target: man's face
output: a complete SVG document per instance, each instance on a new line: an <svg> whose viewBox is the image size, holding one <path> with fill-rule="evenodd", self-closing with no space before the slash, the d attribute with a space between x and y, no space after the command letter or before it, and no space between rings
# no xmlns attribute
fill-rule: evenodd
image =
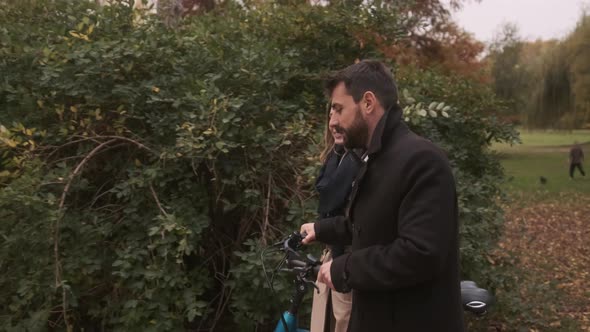
<svg viewBox="0 0 590 332"><path fill-rule="evenodd" d="M345 147L349 149L358 148L366 148L368 141L368 126L361 112L360 106L354 102L352 96L347 93L344 83L340 83L333 91L331 96L332 100L329 124L329 127L335 139L336 144L339 144L337 137L342 141Z"/></svg>
<svg viewBox="0 0 590 332"><path fill-rule="evenodd" d="M331 127L329 129L332 136L336 145L344 145L344 137L343 133L339 132L335 129L336 128ZM330 112L330 119L331 119L334 112L332 109Z"/></svg>

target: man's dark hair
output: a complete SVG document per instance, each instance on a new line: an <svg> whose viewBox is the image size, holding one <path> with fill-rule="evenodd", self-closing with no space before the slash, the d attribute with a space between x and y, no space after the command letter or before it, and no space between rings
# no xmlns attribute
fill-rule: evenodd
<svg viewBox="0 0 590 332"><path fill-rule="evenodd" d="M365 92L369 91L373 92L386 111L396 105L398 101L398 96L396 84L390 69L380 62L375 60L364 60L329 75L325 81L326 95L331 96L333 91L340 83L344 82L347 92L353 97L354 103L359 103Z"/></svg>

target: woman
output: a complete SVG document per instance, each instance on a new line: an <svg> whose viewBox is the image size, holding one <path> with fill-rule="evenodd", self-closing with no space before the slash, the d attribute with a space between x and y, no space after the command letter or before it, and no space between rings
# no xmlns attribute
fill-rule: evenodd
<svg viewBox="0 0 590 332"><path fill-rule="evenodd" d="M347 151L343 146L343 135L327 126L325 134L325 147L320 157L323 165L316 181L316 188L319 194L319 204L318 208L319 218L327 218L344 214L353 182L360 167L360 160L357 153L353 151ZM311 322L311 332L324 332L328 331L343 332L347 330L350 315L352 300L352 293L339 293L331 290L322 283L318 283L320 293L314 292ZM329 246L325 252L322 261L326 262L344 253L346 248L338 246ZM329 116L334 112L330 111Z"/></svg>

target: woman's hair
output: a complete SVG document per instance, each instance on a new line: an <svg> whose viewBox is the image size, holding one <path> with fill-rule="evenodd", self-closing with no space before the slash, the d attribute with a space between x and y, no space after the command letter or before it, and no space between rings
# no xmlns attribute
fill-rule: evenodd
<svg viewBox="0 0 590 332"><path fill-rule="evenodd" d="M320 155L320 160L323 164L326 161L328 156L333 149L335 144L334 138L330 130L329 125L330 118L331 102L329 102L327 107L326 116L324 136L324 146L322 151Z"/></svg>

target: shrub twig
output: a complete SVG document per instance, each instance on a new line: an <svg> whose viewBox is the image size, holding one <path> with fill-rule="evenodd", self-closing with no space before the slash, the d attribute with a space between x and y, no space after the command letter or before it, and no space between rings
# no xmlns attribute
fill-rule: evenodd
<svg viewBox="0 0 590 332"><path fill-rule="evenodd" d="M262 238L261 238L263 245L267 244L266 240L267 236L267 232L269 224L270 203L271 187L272 176L270 172L269 172L267 184L267 191L265 208L263 225L262 234Z"/></svg>
<svg viewBox="0 0 590 332"><path fill-rule="evenodd" d="M63 219L64 213L65 200L68 192L74 179L81 171L83 167L96 153L109 144L115 142L117 139L112 139L102 143L97 146L89 153L84 158L76 167L73 172L69 174L68 181L63 189L58 209L58 216L54 224L53 234L54 238L54 250L55 272L55 279L56 289L61 286L62 292L62 308L63 318L68 332L73 331L73 327L68 319L67 312L67 298L66 289L62 283L62 268L59 250L59 237L60 233L59 231L61 220Z"/></svg>

